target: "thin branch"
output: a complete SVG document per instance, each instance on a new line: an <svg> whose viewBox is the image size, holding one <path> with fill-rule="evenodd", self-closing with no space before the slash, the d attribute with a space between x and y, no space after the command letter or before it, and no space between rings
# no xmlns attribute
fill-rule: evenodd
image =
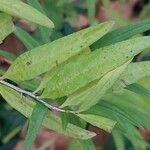
<svg viewBox="0 0 150 150"><path fill-rule="evenodd" d="M38 97L36 96L30 92L22 89L5 81L4 80L0 80L0 83L7 86L7 87L11 87L9 88L13 89L18 92L29 96L36 99Z"/></svg>
<svg viewBox="0 0 150 150"><path fill-rule="evenodd" d="M40 99L40 97L35 95L31 92L24 90L18 87L7 82L3 80L0 80L0 83L18 92L29 96L30 97L39 102L48 108L52 110L54 110L60 112L65 112L74 113L71 111L67 111L63 109L61 109L57 107L51 105Z"/></svg>

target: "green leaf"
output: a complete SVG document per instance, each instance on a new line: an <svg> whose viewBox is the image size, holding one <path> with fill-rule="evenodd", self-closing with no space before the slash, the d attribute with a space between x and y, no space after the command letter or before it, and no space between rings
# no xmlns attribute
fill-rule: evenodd
<svg viewBox="0 0 150 150"><path fill-rule="evenodd" d="M74 114L70 114L72 113L68 114L69 121L70 123L80 127L82 128L86 128L87 123L83 120L79 118L79 117Z"/></svg>
<svg viewBox="0 0 150 150"><path fill-rule="evenodd" d="M93 86L82 92L78 92L68 97L68 98L65 102L61 107L71 106L76 105L74 106L78 105L78 111L84 111L88 109L92 106L96 104L104 95L107 91L107 90L111 88L115 81L119 78L121 74L125 69L130 62L131 60L129 61L123 65L115 69L114 70L109 72L105 75Z"/></svg>
<svg viewBox="0 0 150 150"><path fill-rule="evenodd" d="M41 104L37 103L34 108L32 114L30 118L29 124L29 128L25 139L23 150L29 150L31 147L37 135L39 130L44 118L45 114L47 110L47 108Z"/></svg>
<svg viewBox="0 0 150 150"><path fill-rule="evenodd" d="M40 26L38 26L39 32L40 30L41 37L43 42L46 43L50 41L50 30L44 27ZM38 0L27 0L29 5L35 8L42 13L46 15L46 14Z"/></svg>
<svg viewBox="0 0 150 150"><path fill-rule="evenodd" d="M39 86L40 82L40 81L36 79L32 79L34 80L30 80L21 82L16 82L19 86L25 89L28 89L29 91L33 91Z"/></svg>
<svg viewBox="0 0 150 150"><path fill-rule="evenodd" d="M141 38L136 38L117 43L103 48L98 49L86 55L82 55L76 59L68 63L61 67L51 76L50 77L45 86L41 97L44 98L49 98L53 99L64 96L69 95L75 92L81 88L82 88L83 91L87 86L89 87L92 85L103 76L107 73L116 68L120 66L131 59L145 48L150 47L150 42L149 44L150 37L139 37Z"/></svg>
<svg viewBox="0 0 150 150"><path fill-rule="evenodd" d="M125 150L125 146L124 139L123 135L117 130L114 129L112 132L112 135L116 146L116 150Z"/></svg>
<svg viewBox="0 0 150 150"><path fill-rule="evenodd" d="M2 11L12 16L18 17L22 19L25 19L34 23L36 23L43 26L50 28L53 28L54 26L53 22L47 17L38 11L34 8L28 5L21 1L17 0L0 0L0 11Z"/></svg>
<svg viewBox="0 0 150 150"><path fill-rule="evenodd" d="M121 93L118 95L112 95L112 94L108 96L98 104L88 110L89 111L83 112L88 114L90 113L94 115L99 115L113 120L117 122L115 129L119 130L120 132L130 140L131 140L132 144L134 144L134 147L141 149L145 149L146 146L147 148L147 144L143 139L138 131L134 126L141 127L139 128L144 127L148 128L150 127L150 123L149 119L147 119L149 116L149 107L150 103L145 103L140 97L136 95L132 92L125 90L124 91L126 92Z"/></svg>
<svg viewBox="0 0 150 150"><path fill-rule="evenodd" d="M38 0L27 0L28 4L31 6L35 8L42 13L46 15L46 14Z"/></svg>
<svg viewBox="0 0 150 150"><path fill-rule="evenodd" d="M93 137L94 135L95 137L95 133L88 131L74 125L69 123L66 129L67 130L63 130L62 128L61 119L57 116L52 113L53 112L47 111L43 121L43 126L44 126L50 129L65 135L68 136L75 138L84 139L88 139ZM10 88L3 85L0 85L0 92L4 99L6 100L8 104L25 116L25 117L30 118L36 103L34 102L29 98L27 98L23 96L19 93Z"/></svg>
<svg viewBox="0 0 150 150"><path fill-rule="evenodd" d="M61 114L62 126L62 127L65 131L69 122L69 117L67 113L62 112Z"/></svg>
<svg viewBox="0 0 150 150"><path fill-rule="evenodd" d="M114 94L110 94L104 97L104 99L100 101L101 102L91 108L87 111L88 115L90 112L91 114L100 115L116 121L120 118L120 122L121 120L121 118L124 118L128 120L131 124L141 128L142 127L150 128L150 120L146 118L150 117L149 116L150 110L149 111L150 102L145 100L140 96L135 93L128 90L123 90L123 92L122 93ZM119 123L117 125L120 129L121 125L120 123ZM123 128L122 130L124 130Z"/></svg>
<svg viewBox="0 0 150 150"><path fill-rule="evenodd" d="M11 67L8 70L5 75L5 77L10 79L13 80L21 80L19 81L27 80L31 79L39 75L48 71L66 61L67 59L80 53L87 47L100 38L109 31L112 26L112 22L107 22L99 25L88 28L59 39L52 42L36 48L31 51L25 53L18 57ZM68 44L65 43L70 43Z"/></svg>
<svg viewBox="0 0 150 150"><path fill-rule="evenodd" d="M36 47L40 46L40 45L34 38L33 39L31 35L19 27L16 26L16 28L15 32L14 32L17 37L22 41L25 46L26 46L27 50L30 50Z"/></svg>
<svg viewBox="0 0 150 150"><path fill-rule="evenodd" d="M37 92L41 90L43 90L43 87L44 89L46 85L49 81L51 77L53 77L54 74L61 68L63 67L61 66L65 66L64 65L69 63L70 61L74 61L79 57L81 57L81 55L86 55L90 53L91 51L89 47L88 47L83 50L81 51L84 51L79 54L73 57L72 57L60 65L51 70L46 73L43 79L40 84L40 85L36 90L35 92Z"/></svg>
<svg viewBox="0 0 150 150"><path fill-rule="evenodd" d="M86 4L87 2L88 13L88 17L91 25L95 23L96 21L95 17L96 13L96 0L85 0L87 1Z"/></svg>
<svg viewBox="0 0 150 150"><path fill-rule="evenodd" d="M110 32L107 34L102 38L96 42L92 45L92 49L96 49L102 47L113 44L117 42L118 42L129 39L130 38L135 35L146 31L150 29L150 19L146 19L148 20L140 21L136 22L126 26L116 29L111 32Z"/></svg>
<svg viewBox="0 0 150 150"><path fill-rule="evenodd" d="M145 61L143 62L131 63L124 72L121 76L119 81L117 81L114 85L112 89L113 91L120 90L128 85L135 83L139 80L145 77L146 77L150 76L150 61Z"/></svg>
<svg viewBox="0 0 150 150"><path fill-rule="evenodd" d="M135 83L136 84L132 84L128 86L127 85L127 89L136 93L145 97L148 97L149 99L150 95L150 89L147 89L142 86L142 85Z"/></svg>
<svg viewBox="0 0 150 150"><path fill-rule="evenodd" d="M14 61L15 60L17 56L16 56L12 53L5 50L0 50L0 56L6 57L7 58L12 61Z"/></svg>
<svg viewBox="0 0 150 150"><path fill-rule="evenodd" d="M98 127L110 133L115 125L116 123L116 122L107 118L105 118L101 116L88 114L77 114L78 116L87 122L93 125L94 126Z"/></svg>
<svg viewBox="0 0 150 150"><path fill-rule="evenodd" d="M14 25L12 21L12 18L8 15L4 13L1 13L0 11L0 45L4 39L11 33L13 32L15 28L14 29ZM1 8L1 3L0 6Z"/></svg>

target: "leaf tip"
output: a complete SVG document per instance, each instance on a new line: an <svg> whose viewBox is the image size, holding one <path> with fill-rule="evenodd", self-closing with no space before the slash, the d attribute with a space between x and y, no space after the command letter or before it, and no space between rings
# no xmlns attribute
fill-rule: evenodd
<svg viewBox="0 0 150 150"><path fill-rule="evenodd" d="M87 134L87 136L85 136L81 139L90 139L96 136L97 134L94 132L88 131Z"/></svg>
<svg viewBox="0 0 150 150"><path fill-rule="evenodd" d="M50 20L49 19L49 23L47 27L50 28L55 28L55 27L54 23Z"/></svg>

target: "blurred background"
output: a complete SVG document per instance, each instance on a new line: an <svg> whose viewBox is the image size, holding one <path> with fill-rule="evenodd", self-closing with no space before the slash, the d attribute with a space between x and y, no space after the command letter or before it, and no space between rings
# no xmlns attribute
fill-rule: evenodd
<svg viewBox="0 0 150 150"><path fill-rule="evenodd" d="M48 38L43 39L41 35L41 29L30 23L16 18L13 18L15 25L19 27L17 30L22 29L28 33L38 41L41 45L47 42L52 41L61 37L65 36L74 32L93 25L109 20L113 20L116 22L114 28L116 28L127 25L133 22L150 18L150 0L39 0L47 16L53 21L55 25L55 29L50 31L46 29ZM28 123L25 117L13 109L2 99L0 102L0 150L21 150L24 139L26 132ZM73 140L49 130L42 128L41 129L35 143L32 148L32 150L65 150L69 149L72 150L82 150L79 145L77 149L72 146L77 143ZM8 36L0 46L0 66L0 70L1 74L12 64L12 60L22 53L28 48L26 44L22 44L24 43L22 38L16 30L15 32ZM102 149L107 150L115 150L115 146L111 136L103 131L90 125L86 128L97 133L97 136L93 138L94 144L98 150ZM133 61L150 60L150 51L145 51L137 56ZM141 129L141 133L146 140L150 141L150 131ZM126 140L126 150L132 150L132 147L129 141ZM5 55L9 55L7 58L1 55L1 50L5 51ZM145 35L149 35L150 31L146 31L148 32L142 33ZM34 89L34 86L30 85L30 90Z"/></svg>

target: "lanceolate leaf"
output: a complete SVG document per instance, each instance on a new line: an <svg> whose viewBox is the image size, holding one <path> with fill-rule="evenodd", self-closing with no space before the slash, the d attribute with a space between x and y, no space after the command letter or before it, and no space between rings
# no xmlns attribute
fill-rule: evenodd
<svg viewBox="0 0 150 150"><path fill-rule="evenodd" d="M40 44L34 39L33 39L31 35L19 27L16 26L16 28L15 32L14 32L17 37L22 41L25 46L26 46L27 50L30 50L36 47L40 46Z"/></svg>
<svg viewBox="0 0 150 150"><path fill-rule="evenodd" d="M119 128L122 128L120 123L121 119L122 118L123 118L127 119L130 123L131 124L138 127L144 127L149 128L150 126L150 120L146 118L149 118L150 109L149 111L149 101L144 100L143 98L136 94L128 90L123 90L123 92L118 94L112 94L105 96L103 100L102 100L96 105L91 108L87 111L88 115L89 113L91 114L100 115L116 121L118 122L116 126ZM124 130L123 128L122 131ZM120 118L120 122L119 120Z"/></svg>
<svg viewBox="0 0 150 150"><path fill-rule="evenodd" d="M150 122L148 118L150 113L149 110L149 103L142 99L134 93L127 90L124 90L123 93L119 93L118 95L111 94L108 96L103 99L105 100L100 101L100 103L89 109L86 113L88 114L99 115L113 120L117 122L116 126L114 127L118 130L128 138L133 143L135 147L145 147L148 145L147 144L142 138L140 134L137 130L136 127L140 127L138 128L144 127L149 128L150 126ZM142 149L144 148L139 148Z"/></svg>
<svg viewBox="0 0 150 150"><path fill-rule="evenodd" d="M90 88L82 92L78 92L70 96L61 107L77 105L78 107L78 111L83 111L88 109L92 106L94 105L102 98L109 88L111 88L111 87L125 69L130 62L129 60L128 62L112 71L103 76L98 82L98 83Z"/></svg>
<svg viewBox="0 0 150 150"><path fill-rule="evenodd" d="M122 132L131 142L135 148L136 149L141 149L146 150L146 147L149 145L143 139L140 134L136 129L137 125L140 129L142 125L142 127L149 128L150 126L150 121L146 118L149 118L149 112L150 114L149 108L149 104L150 104L147 100L147 102L138 95L134 93L127 90L124 90L124 93L115 96L110 98L109 103L110 101L110 106L115 106L115 107L120 109L122 113L122 117L118 117L117 121L119 126L117 127L125 128L125 131L123 128ZM134 123L130 120L129 122L128 118L126 121L123 117L123 114L127 115L125 116L129 116L135 121Z"/></svg>
<svg viewBox="0 0 150 150"><path fill-rule="evenodd" d="M12 18L8 15L4 13L1 13L0 11L0 45L2 42L6 37L7 36L14 31L15 27L14 29L14 25L12 21ZM0 6L1 8L1 4L0 2Z"/></svg>
<svg viewBox="0 0 150 150"><path fill-rule="evenodd" d="M25 19L27 20L38 24L49 28L53 28L54 26L53 22L47 17L38 11L34 8L33 8L30 6L26 4L21 1L17 0L0 0L0 11L2 11L12 16L15 16L20 18Z"/></svg>
<svg viewBox="0 0 150 150"><path fill-rule="evenodd" d="M120 66L131 59L145 48L150 47L150 43L146 41L150 40L150 37L139 37L141 38L136 38L117 43L103 48L98 49L93 52L88 54L89 55L83 55L79 57L75 60L71 61L60 68L56 72L53 76L54 77L50 77L49 81L47 81L44 92L42 94L42 98L49 98L53 99L67 95L69 95L76 91L80 88L85 88L83 87L89 86L95 82L95 80L98 80L107 73L112 70Z"/></svg>
<svg viewBox="0 0 150 150"><path fill-rule="evenodd" d="M115 90L119 90L127 86L128 85L135 83L139 80L145 77L146 77L150 76L150 61L145 61L143 62L131 63L124 72L121 76L119 81L117 81L114 85L112 89L115 91Z"/></svg>
<svg viewBox="0 0 150 150"><path fill-rule="evenodd" d="M65 66L64 65L69 63L70 62L75 61L79 58L77 57L81 57L81 55L88 55L91 51L92 50L88 47L84 49L83 52L82 52L79 54L73 57L72 57L57 67L56 67L52 70L51 70L45 74L45 75L41 83L40 82L40 86L36 89L36 92L41 90L47 86L45 85L49 82L50 78L52 78L59 69L63 67L61 66Z"/></svg>
<svg viewBox="0 0 150 150"><path fill-rule="evenodd" d="M148 20L140 21L139 21L135 23L133 23L124 27L122 27L118 29L116 29L106 35L101 39L96 42L92 45L92 49L96 49L102 47L118 42L129 39L131 37L135 35L146 31L150 29L150 19L146 19Z"/></svg>
<svg viewBox="0 0 150 150"><path fill-rule="evenodd" d="M41 104L39 103L38 102L35 106L35 107L30 118L29 124L29 128L25 139L24 146L23 150L29 150L31 147L38 133L40 127L43 121L45 114L47 110L47 108Z"/></svg>
<svg viewBox="0 0 150 150"><path fill-rule="evenodd" d="M112 26L112 22L107 22L99 25L88 28L57 40L48 44L43 45L23 54L18 58L16 60L6 73L4 77L14 80L22 80L20 81L32 79L38 75L46 72L57 66L65 61L69 58L78 54L82 51L87 47L100 38L109 31Z"/></svg>
<svg viewBox="0 0 150 150"><path fill-rule="evenodd" d="M75 138L88 139L93 137L94 135L95 137L95 133L91 132L88 131L74 125L69 123L66 129L67 130L64 130L62 129L61 120L60 118L49 111L45 114L45 116L43 121L43 125L48 128L52 130L56 131L62 134ZM28 99L23 96L17 92L3 85L0 85L0 93L4 98L7 102L9 104L15 109L25 116L25 117L30 118L34 107L35 106L35 102L34 102L30 99Z"/></svg>
<svg viewBox="0 0 150 150"><path fill-rule="evenodd" d="M111 132L116 123L115 121L111 120L110 119L95 115L87 114L78 114L78 116L87 122L88 122L93 125L102 129L108 132Z"/></svg>

